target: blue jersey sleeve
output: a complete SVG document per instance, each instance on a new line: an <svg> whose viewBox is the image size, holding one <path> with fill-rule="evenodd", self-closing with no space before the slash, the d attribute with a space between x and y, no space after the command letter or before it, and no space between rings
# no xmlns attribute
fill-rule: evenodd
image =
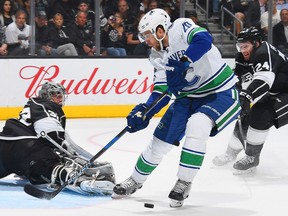
<svg viewBox="0 0 288 216"><path fill-rule="evenodd" d="M207 30L203 28L198 27L194 29L193 29L189 35L188 40L189 46L185 52L185 54L192 62L196 62L198 60L207 52L211 49L213 39L211 35Z"/></svg>

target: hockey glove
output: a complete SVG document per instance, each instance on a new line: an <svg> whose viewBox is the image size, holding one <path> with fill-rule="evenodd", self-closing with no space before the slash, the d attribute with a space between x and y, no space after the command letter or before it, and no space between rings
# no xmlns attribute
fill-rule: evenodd
<svg viewBox="0 0 288 216"><path fill-rule="evenodd" d="M166 71L167 83L169 90L173 93L177 95L179 93L177 92L181 90L185 87L188 86L188 81L185 79L186 71L187 70L189 66L189 62L187 61L181 62L183 61L177 61L169 58L168 63L166 66Z"/></svg>
<svg viewBox="0 0 288 216"><path fill-rule="evenodd" d="M127 124L128 126L127 131L131 133L133 133L143 129L147 127L151 118L152 118L153 114L151 113L147 113L147 116L145 113L147 109L147 105L145 103L141 103L141 104L136 105L132 111L131 111L127 117Z"/></svg>
<svg viewBox="0 0 288 216"><path fill-rule="evenodd" d="M243 118L249 115L250 111L250 105L253 101L253 99L252 92L248 90L242 90L239 95L241 96L239 97L242 110L240 114L240 117Z"/></svg>

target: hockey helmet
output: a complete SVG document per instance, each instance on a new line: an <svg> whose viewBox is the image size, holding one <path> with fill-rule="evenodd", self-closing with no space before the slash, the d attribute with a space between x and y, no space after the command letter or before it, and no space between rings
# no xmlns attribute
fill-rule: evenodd
<svg viewBox="0 0 288 216"><path fill-rule="evenodd" d="M138 26L139 34L140 34L139 37L140 37L144 40L145 40L145 36L143 33L150 31L152 35L157 39L155 40L161 41L165 38L158 39L156 35L156 31L158 26L162 26L166 33L167 31L167 30L171 24L170 17L167 12L162 9L157 8L148 12L144 15L140 21Z"/></svg>
<svg viewBox="0 0 288 216"><path fill-rule="evenodd" d="M262 39L262 36L260 31L257 28L253 27L249 27L251 28L244 29L241 31L239 33L237 37L237 43L245 42L249 41L253 43L255 43L255 41L259 41L259 43Z"/></svg>
<svg viewBox="0 0 288 216"><path fill-rule="evenodd" d="M67 100L67 96L66 89L59 83L51 82L47 82L43 84L41 89L39 91L38 96L41 98L49 100L54 102L54 99L52 98L56 97L57 99L61 99L59 105L64 106L65 102L66 98Z"/></svg>

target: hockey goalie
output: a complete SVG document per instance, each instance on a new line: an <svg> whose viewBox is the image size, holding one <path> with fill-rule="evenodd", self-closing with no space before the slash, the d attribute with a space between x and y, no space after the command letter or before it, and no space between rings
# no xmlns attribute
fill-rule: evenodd
<svg viewBox="0 0 288 216"><path fill-rule="evenodd" d="M61 84L52 82L45 82L42 86L37 97L31 97L25 105L18 118L8 119L5 123L5 125L0 133L0 178L3 178L13 173L17 175L22 176L35 185L42 184L47 184L49 188L57 188L82 169L82 168L92 156L91 154L76 144L69 136L65 130L66 118L62 108L67 97L66 90ZM112 164L108 162L100 162L96 161L80 176L77 179L67 186L67 188L81 194L90 195L111 195L115 182L115 176Z"/></svg>

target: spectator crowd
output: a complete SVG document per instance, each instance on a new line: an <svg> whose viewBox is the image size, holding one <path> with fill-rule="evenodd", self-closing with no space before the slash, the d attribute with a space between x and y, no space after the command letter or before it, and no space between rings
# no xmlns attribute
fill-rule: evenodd
<svg viewBox="0 0 288 216"><path fill-rule="evenodd" d="M269 11L268 13L269 5L269 0L209 0L209 8L208 15L209 19L219 23L222 19L221 14L221 9L225 7L229 11L234 15L234 17L225 11L223 14L223 23L227 30L229 30L237 35L244 28L255 27L261 32L263 36L262 40L267 40L268 36L269 26ZM288 12L288 4L287 0L272 0L272 36L273 40L272 44L281 51L288 56L288 25L286 16ZM206 8L206 1L198 1L198 2L202 8Z"/></svg>
<svg viewBox="0 0 288 216"><path fill-rule="evenodd" d="M144 42L139 40L138 35L138 24L142 16L147 12L155 8L163 8L170 16L172 21L180 17L180 0L100 0L100 18L95 17L95 9L94 0L35 0L35 54L42 57L57 56L82 56L87 57L96 55L96 51L103 56L148 56L150 48ZM0 0L0 56L29 56L31 36L30 12L31 0ZM209 17L218 21L221 19L220 13L222 7L225 7L233 13L237 19L224 15L224 23L229 30L235 26L235 31L237 35L243 28L254 26L262 31L264 41L267 37L268 31L268 0L210 0L211 11ZM273 45L280 49L283 53L288 54L288 8L286 0L273 0L273 15L272 19L273 33ZM185 16L195 20L198 17L196 11L186 11ZM95 34L95 21L100 19L100 35ZM96 49L96 40L100 40L100 45L99 50ZM208 29L207 24L199 22L199 25ZM205 8L206 1L198 1L203 7Z"/></svg>

